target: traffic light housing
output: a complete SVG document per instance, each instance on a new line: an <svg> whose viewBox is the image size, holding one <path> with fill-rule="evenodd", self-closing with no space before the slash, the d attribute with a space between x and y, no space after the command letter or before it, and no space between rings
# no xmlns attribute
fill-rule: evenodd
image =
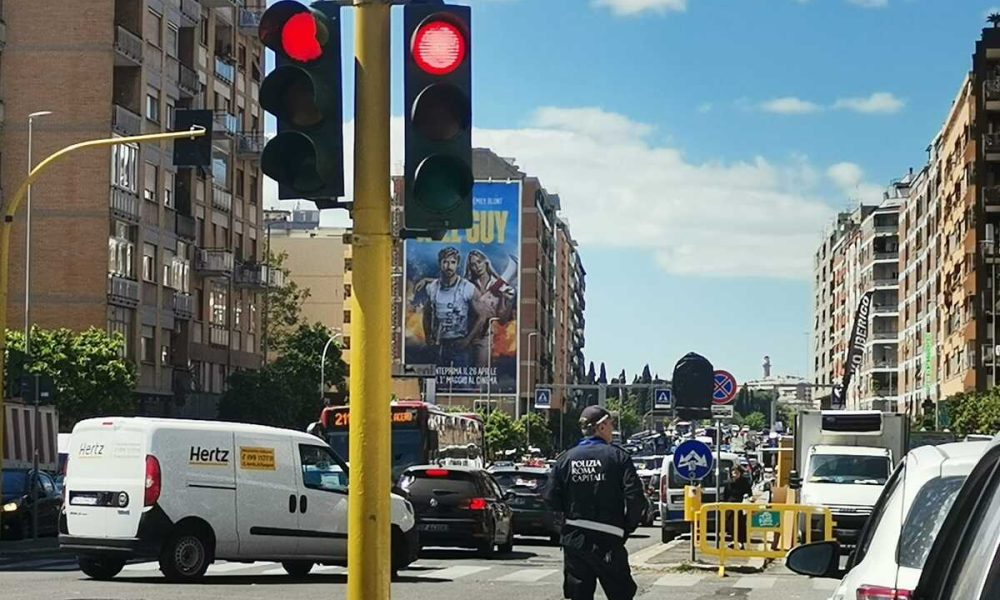
<svg viewBox="0 0 1000 600"><path fill-rule="evenodd" d="M676 412L679 417L687 420L710 418L713 392L714 392L714 367L706 358L698 354L692 352L687 354L676 363L672 376L672 392Z"/></svg>
<svg viewBox="0 0 1000 600"><path fill-rule="evenodd" d="M267 142L261 156L261 170L279 184L279 199L306 199L314 201L319 208L336 207L338 198L344 194L343 129L340 10L339 4L323 0L312 3L309 7L293 0L281 0L268 8L260 19L259 36L264 45L275 52L275 69L266 76L260 87L260 104L277 118L277 135Z"/></svg>
<svg viewBox="0 0 1000 600"><path fill-rule="evenodd" d="M202 127L206 131L204 135L189 139L184 138L173 141L173 165L180 167L206 167L211 165L212 153L213 116L212 110L190 109L176 109L173 126L173 131L184 131L189 130L194 126Z"/></svg>
<svg viewBox="0 0 1000 600"><path fill-rule="evenodd" d="M474 178L472 169L471 38L471 9L466 6L410 3L404 6L404 107L405 157L404 228L413 231L435 231L472 227L472 193Z"/></svg>

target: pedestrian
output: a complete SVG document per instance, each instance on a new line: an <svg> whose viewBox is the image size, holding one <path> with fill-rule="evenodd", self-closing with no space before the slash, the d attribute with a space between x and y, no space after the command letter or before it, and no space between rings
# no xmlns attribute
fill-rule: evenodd
<svg viewBox="0 0 1000 600"><path fill-rule="evenodd" d="M752 497L752 486L740 465L736 464L732 467L730 480L725 486L723 492L723 502L730 503L742 503L747 496ZM732 511L727 513L726 524L727 539L738 541L742 550L747 542L747 525L745 511Z"/></svg>
<svg viewBox="0 0 1000 600"><path fill-rule="evenodd" d="M571 600L593 600L598 580L609 600L633 600L637 587L631 575L625 541L640 523L648 503L640 480L628 452L611 443L614 424L611 414L600 406L590 406L581 411L580 424L584 437L579 444L562 455L553 468L545 495L549 508L562 513L565 517L561 538L564 556L564 597Z"/></svg>

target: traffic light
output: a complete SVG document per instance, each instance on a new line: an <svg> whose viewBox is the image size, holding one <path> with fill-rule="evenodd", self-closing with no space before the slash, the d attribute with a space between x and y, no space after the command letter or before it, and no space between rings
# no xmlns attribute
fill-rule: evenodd
<svg viewBox="0 0 1000 600"><path fill-rule="evenodd" d="M176 109L173 127L173 131L182 131L189 130L194 126L203 127L206 131L205 135L196 138L175 140L173 144L173 165L183 167L206 167L211 165L212 153L213 111L209 110L183 109Z"/></svg>
<svg viewBox="0 0 1000 600"><path fill-rule="evenodd" d="M709 418L711 413L712 398L714 390L714 366L704 357L692 352L684 356L676 363L672 377L673 399L677 415L684 419L696 419Z"/></svg>
<svg viewBox="0 0 1000 600"><path fill-rule="evenodd" d="M471 94L471 9L466 6L410 3L404 6L404 96L405 166L404 225L407 230L427 231L468 228L472 226L472 192L473 184L471 130L472 125Z"/></svg>
<svg viewBox="0 0 1000 600"><path fill-rule="evenodd" d="M294 0L281 0L268 8L260 19L259 36L264 45L275 52L275 69L266 76L260 87L260 104L277 118L277 135L266 144L261 157L261 170L279 183L279 199L310 199L320 208L337 207L337 200L344 192L340 8L335 2L321 0L308 7Z"/></svg>

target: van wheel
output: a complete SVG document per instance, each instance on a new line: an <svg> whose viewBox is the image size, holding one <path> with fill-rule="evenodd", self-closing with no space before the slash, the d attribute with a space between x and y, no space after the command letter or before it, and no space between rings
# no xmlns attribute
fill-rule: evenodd
<svg viewBox="0 0 1000 600"><path fill-rule="evenodd" d="M183 530L172 535L162 549L159 560L160 570L168 580L176 582L192 581L203 576L211 562L210 551L205 538L198 532L194 530Z"/></svg>
<svg viewBox="0 0 1000 600"><path fill-rule="evenodd" d="M122 570L125 564L125 560L112 558L88 556L80 556L78 560L81 571L89 577L96 580L103 581L111 580Z"/></svg>
<svg viewBox="0 0 1000 600"><path fill-rule="evenodd" d="M315 563L308 561L283 561L281 564L285 571L290 575L296 577L303 577L309 574Z"/></svg>

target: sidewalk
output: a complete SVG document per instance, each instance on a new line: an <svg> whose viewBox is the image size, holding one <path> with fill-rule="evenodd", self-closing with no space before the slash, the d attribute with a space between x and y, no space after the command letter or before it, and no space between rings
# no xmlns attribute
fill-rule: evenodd
<svg viewBox="0 0 1000 600"><path fill-rule="evenodd" d="M696 551L695 560L691 560L690 542L688 538L674 540L667 544L657 544L634 554L631 559L631 566L638 570L674 571L697 570L713 571L718 569L718 563L713 556L704 556ZM726 565L726 570L736 573L758 573L763 571L767 564L764 559L754 558L727 558Z"/></svg>
<svg viewBox="0 0 1000 600"><path fill-rule="evenodd" d="M57 536L44 537L33 540L29 539L17 541L0 541L0 557L8 557L41 554L56 554L60 553Z"/></svg>

